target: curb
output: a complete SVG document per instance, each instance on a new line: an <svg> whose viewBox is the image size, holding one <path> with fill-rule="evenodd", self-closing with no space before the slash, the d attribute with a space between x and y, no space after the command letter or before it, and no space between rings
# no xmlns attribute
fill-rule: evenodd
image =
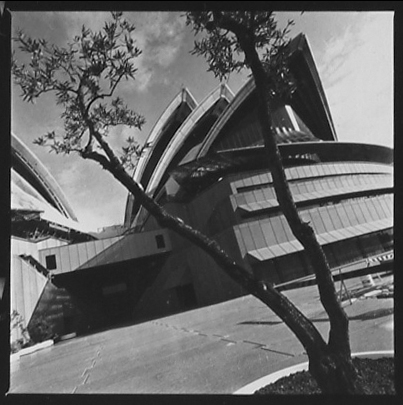
<svg viewBox="0 0 403 405"><path fill-rule="evenodd" d="M305 362L292 366L288 367L265 376L244 386L233 393L235 395L249 395L254 394L254 392L274 382L283 377L286 377L292 374L302 371L308 370L309 362ZM394 357L394 350L387 350L385 351L376 351L362 352L352 353L352 357L369 357L374 359L382 357Z"/></svg>
<svg viewBox="0 0 403 405"><path fill-rule="evenodd" d="M16 353L11 354L10 357L10 362L16 361L20 359L21 356L33 353L40 350L50 347L54 345L54 341L52 340L48 340L43 342L42 342L33 346L22 349Z"/></svg>

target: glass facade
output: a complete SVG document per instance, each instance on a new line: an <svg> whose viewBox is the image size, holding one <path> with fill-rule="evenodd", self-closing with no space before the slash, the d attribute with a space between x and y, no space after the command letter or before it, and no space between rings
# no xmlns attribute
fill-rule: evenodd
<svg viewBox="0 0 403 405"><path fill-rule="evenodd" d="M340 267L356 262L363 258L366 258L389 251L393 248L393 229L386 230L362 235L358 237L338 241L324 245L323 249L329 264L330 268L334 269ZM255 261L252 265L253 271L256 278L275 284L280 284L306 276L314 273L309 259L302 250L291 254L274 257L267 260Z"/></svg>
<svg viewBox="0 0 403 405"><path fill-rule="evenodd" d="M323 247L331 268L335 268L393 249L393 232L392 228L393 206L393 171L391 166L364 162L346 162L309 165L285 169L288 181L302 219L310 223ZM312 274L312 268L309 259L305 255L302 246L295 238L287 222L278 205L270 172L261 170L234 174L226 178L232 193L220 197L219 201L210 200L209 204L214 204L214 208L205 224L205 232L211 236L217 236L226 230L233 228L242 256L247 263L251 266L256 277L277 284Z"/></svg>
<svg viewBox="0 0 403 405"><path fill-rule="evenodd" d="M314 223L318 227L317 231L324 229L328 231L388 217L392 216L393 199L391 194L365 196L365 191L381 190L390 186L390 180L380 176L383 184L376 183L377 187L360 186L348 188L336 188L332 186L333 177L328 184L328 191L323 190L312 199L312 193L316 192L316 188L311 193L293 194L298 202L306 201L305 206L299 209L302 215ZM237 219L235 214L231 215L229 211L229 206L225 201L218 203L207 222L206 231L209 235L213 235L238 222L249 222L252 218L262 220L269 216L278 216L279 208L272 188L267 188L260 190L255 190L230 196L235 206L242 209L240 213L241 217ZM364 181L375 181L378 176L374 175L363 176ZM349 197L336 203L334 197L341 197L347 192ZM360 193L358 197L351 196L354 191ZM272 214L268 211L275 208ZM308 207L310 201L313 208ZM320 184L318 189L324 186ZM301 187L299 191L305 190ZM311 183L314 188L315 183ZM247 217L243 218L247 213Z"/></svg>
<svg viewBox="0 0 403 405"><path fill-rule="evenodd" d="M392 167L388 165L383 165L371 163L357 163L353 162L349 163L323 163L310 166L303 166L284 169L288 180L291 184L295 181L312 177L316 178L328 176L335 176L343 174L347 174L351 175L356 174L385 174L390 176L393 171ZM232 176L233 186L235 190L239 193L268 186L272 181L271 173L257 173L256 174L244 173ZM255 179L256 177L257 183L253 184L247 179Z"/></svg>

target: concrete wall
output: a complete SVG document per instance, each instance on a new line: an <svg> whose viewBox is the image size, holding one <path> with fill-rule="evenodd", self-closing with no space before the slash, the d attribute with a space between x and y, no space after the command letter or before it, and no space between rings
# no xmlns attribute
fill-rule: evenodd
<svg viewBox="0 0 403 405"><path fill-rule="evenodd" d="M49 238L35 242L16 237L13 236L11 239L11 255L29 255L39 261L39 250L46 249L56 247L64 246L68 244L68 242L52 238Z"/></svg>
<svg viewBox="0 0 403 405"><path fill-rule="evenodd" d="M60 274L77 270L82 270L103 265L125 261L132 259L169 251L171 248L171 243L167 232L163 230L159 230L146 233L136 234L131 234L119 237L74 244L66 246L44 249L39 252L39 261L45 267L47 267L47 257L54 256L56 263L56 267L50 270L55 274ZM157 242L157 238L163 238L163 246L159 246Z"/></svg>
<svg viewBox="0 0 403 405"><path fill-rule="evenodd" d="M48 281L48 279L33 268L33 267L18 256L12 254L11 259L11 269L10 273L11 279L11 315L15 310L22 318L24 327L27 327L30 320L33 314L39 299ZM18 328L11 328L11 341L21 338L21 334Z"/></svg>
<svg viewBox="0 0 403 405"><path fill-rule="evenodd" d="M198 301L200 306L210 305L244 295L246 292L224 272L224 270L217 265L210 256L197 247L191 247L188 252L188 257L191 264L191 270ZM231 228L214 237L220 245L235 261L249 269L248 263L242 259L239 253L239 249L233 229Z"/></svg>

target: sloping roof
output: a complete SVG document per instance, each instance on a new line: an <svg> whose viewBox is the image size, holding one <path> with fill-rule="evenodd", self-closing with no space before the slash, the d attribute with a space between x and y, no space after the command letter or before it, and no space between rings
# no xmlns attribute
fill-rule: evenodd
<svg viewBox="0 0 403 405"><path fill-rule="evenodd" d="M177 130L191 112L195 109L198 104L188 89L183 88L174 98L166 108L158 119L145 142L144 151L138 162L132 177L146 189L149 180L156 166L159 162L160 155L164 153L165 148L169 143ZM129 227L139 207L135 203L133 195L129 193L127 198L125 211L124 226Z"/></svg>
<svg viewBox="0 0 403 405"><path fill-rule="evenodd" d="M300 34L290 42L288 49L290 60L290 69L296 80L297 84L297 88L289 100L286 101L299 116L316 137L323 140L338 140L327 101L313 57L307 39L304 34ZM255 84L252 76L239 91L223 113L220 118L212 128L206 137L198 152L198 157L206 156L210 148L228 122L236 115L236 113L244 104L249 102L253 97L255 90Z"/></svg>
<svg viewBox="0 0 403 405"><path fill-rule="evenodd" d="M76 221L70 218L67 218L55 208L46 202L38 199L22 190L19 186L14 184L11 188L11 210L14 211L34 212L38 213L38 219L44 220L48 222L62 226L79 232L86 233L85 229Z"/></svg>
<svg viewBox="0 0 403 405"><path fill-rule="evenodd" d="M189 193L197 192L217 180L223 176L241 170L252 170L256 169L267 168L268 164L265 151L263 145L253 147L231 150L210 154L178 167L170 172L171 176ZM284 164L287 165L287 159L295 163L293 157L307 155L303 163L307 164L310 156L320 162L339 162L358 161L375 163L376 162L389 165L393 163L393 150L387 147L375 145L341 142L297 142L295 143L283 143L279 145L279 149L282 156Z"/></svg>
<svg viewBox="0 0 403 405"><path fill-rule="evenodd" d="M163 176L176 153L178 152L190 135L192 130L202 119L217 102L221 99L227 100L228 102L234 97L227 85L220 85L205 98L192 112L182 124L171 139L159 161L151 178L146 190L149 194L159 187L158 186Z"/></svg>
<svg viewBox="0 0 403 405"><path fill-rule="evenodd" d="M153 156L151 150L149 160L154 159L152 168L150 165L147 180L143 177L137 179L143 186L146 192L155 198L168 176L169 168L178 164L181 159L181 154L186 155L189 149L188 140L198 131L197 137L204 136L220 113L222 107L220 103L229 103L234 96L227 85L219 85L184 119L179 127L165 141L161 146L162 139L156 140L156 144L152 146L155 154L155 148L159 147L159 152L157 156ZM135 203L134 198L129 196L130 203L126 204L125 223L128 227L139 212L140 207ZM217 106L219 112L215 111ZM178 163L175 161L179 158Z"/></svg>
<svg viewBox="0 0 403 405"><path fill-rule="evenodd" d="M12 168L44 198L47 202L57 210L65 217L77 222L77 218L64 193L54 178L47 169L24 143L13 134L11 134L11 142Z"/></svg>

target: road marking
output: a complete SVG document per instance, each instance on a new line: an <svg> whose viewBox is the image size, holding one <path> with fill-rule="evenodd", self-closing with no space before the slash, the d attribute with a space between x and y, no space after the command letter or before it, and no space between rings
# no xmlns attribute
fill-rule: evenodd
<svg viewBox="0 0 403 405"><path fill-rule="evenodd" d="M231 340L223 338L219 340L226 342L230 342L229 343L227 346L230 344L237 344L238 342Z"/></svg>
<svg viewBox="0 0 403 405"><path fill-rule="evenodd" d="M262 346L261 349L267 351L284 355L291 357L295 357L295 355L293 354L284 352L271 349L270 349L266 346Z"/></svg>
<svg viewBox="0 0 403 405"><path fill-rule="evenodd" d="M245 340L242 341L245 343L247 343L255 345L259 347L262 347L266 345L263 344L251 341Z"/></svg>

